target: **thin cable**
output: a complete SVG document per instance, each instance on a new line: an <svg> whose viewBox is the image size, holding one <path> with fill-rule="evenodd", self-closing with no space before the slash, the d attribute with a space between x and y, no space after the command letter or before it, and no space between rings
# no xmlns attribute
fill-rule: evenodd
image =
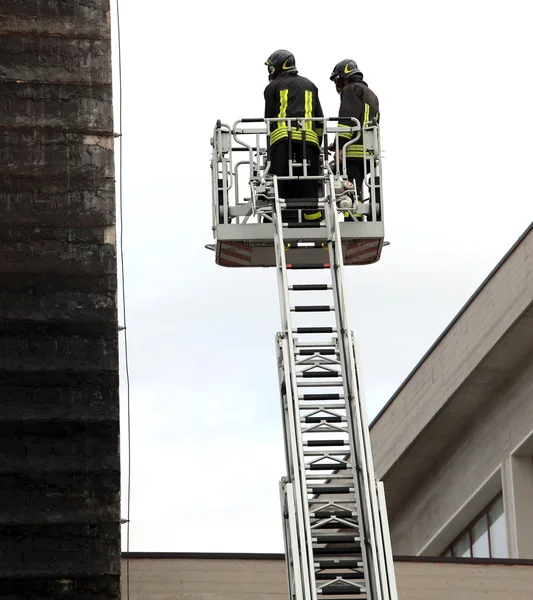
<svg viewBox="0 0 533 600"><path fill-rule="evenodd" d="M121 278L122 313L124 342L124 359L126 378L127 416L127 489L126 494L127 498L126 547L126 598L130 600L130 566L129 562L130 542L131 491L131 414L130 391L130 378L128 352L127 323L125 279L124 243L123 188L123 140L122 136L123 130L122 118L123 112L122 100L123 96L122 89L122 62L120 16L120 1L116 0L117 43L118 65L118 115L119 125L118 129L119 139L119 172L118 176L119 188L119 220L120 226L119 249L119 255Z"/></svg>

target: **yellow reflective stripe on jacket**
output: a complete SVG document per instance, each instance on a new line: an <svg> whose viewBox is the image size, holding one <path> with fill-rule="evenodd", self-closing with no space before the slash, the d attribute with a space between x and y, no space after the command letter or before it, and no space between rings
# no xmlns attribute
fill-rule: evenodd
<svg viewBox="0 0 533 600"><path fill-rule="evenodd" d="M363 158L364 156L364 152L363 145L361 144L354 144L347 147L346 148L346 157L349 158Z"/></svg>
<svg viewBox="0 0 533 600"><path fill-rule="evenodd" d="M271 145L275 143L282 139L285 139L289 137L288 128L286 127L275 129L270 136ZM310 130L306 130L305 134L306 136L306 142L314 143L318 145L318 135L314 131ZM301 141L303 139L302 130L301 128L291 128L291 136L293 140Z"/></svg>
<svg viewBox="0 0 533 600"><path fill-rule="evenodd" d="M349 131L343 133L339 133L339 137L341 137L350 140L353 138L353 133ZM350 128L350 126L339 123L339 127Z"/></svg>
<svg viewBox="0 0 533 600"><path fill-rule="evenodd" d="M270 135L270 139L272 144L289 137L287 121L278 121L277 128L273 130ZM288 89L280 90L280 108L278 118L282 119L287 116L288 99L289 93ZM305 121L305 135L306 141L314 144L319 145L318 135L313 130L313 126L312 121ZM312 118L313 95L312 91L305 91L305 117ZM301 141L303 138L302 133L302 129L294 126L291 130L291 136L293 140Z"/></svg>
<svg viewBox="0 0 533 600"><path fill-rule="evenodd" d="M305 221L306 220L313 221L322 218L322 211L319 211L315 213L305 213L305 211L303 216Z"/></svg>
<svg viewBox="0 0 533 600"><path fill-rule="evenodd" d="M311 91L305 90L305 103L304 101L305 108L305 112L304 117L308 118L312 118L312 97L313 95ZM312 121L305 121L304 126L306 130L312 130Z"/></svg>
<svg viewBox="0 0 533 600"><path fill-rule="evenodd" d="M365 103L364 116L364 123L367 123L369 120L370 107L369 104Z"/></svg>
<svg viewBox="0 0 533 600"><path fill-rule="evenodd" d="M285 90L280 90L280 108L278 118L282 118L286 117L287 108L288 104L288 89L283 89ZM278 121L278 129L286 128L287 126L286 121Z"/></svg>

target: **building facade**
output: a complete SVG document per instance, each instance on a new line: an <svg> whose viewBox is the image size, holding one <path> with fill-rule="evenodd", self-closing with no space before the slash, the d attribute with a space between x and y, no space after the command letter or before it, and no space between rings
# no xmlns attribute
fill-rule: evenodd
<svg viewBox="0 0 533 600"><path fill-rule="evenodd" d="M371 435L376 472L385 485L394 554L420 556L454 555L458 557L533 558L533 233L531 226L500 262L420 362L372 424Z"/></svg>

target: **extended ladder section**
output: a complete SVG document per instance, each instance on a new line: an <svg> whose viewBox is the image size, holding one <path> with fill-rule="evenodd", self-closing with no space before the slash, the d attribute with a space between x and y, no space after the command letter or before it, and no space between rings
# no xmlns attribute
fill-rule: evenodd
<svg viewBox="0 0 533 600"><path fill-rule="evenodd" d="M319 175L310 176L304 136L301 159L291 149L291 127L303 132L317 118L304 117L295 119L243 119L230 126L218 122L213 133L212 172L213 223L215 261L226 267L276 267L283 329L276 338L287 469L280 487L290 600L397 600L383 486L375 479L353 334L348 326L343 287L343 265L362 265L379 261L384 242L381 158L378 124L352 121L350 128L339 127L338 119L322 118L323 145L319 150ZM281 121L288 129L288 168L283 176L272 171L272 150L267 133ZM345 148L356 142L362 144L363 187L357 190L356 175L350 180ZM317 183L315 197L280 197L279 190L287 180L307 182L299 190L310 190L309 181ZM334 159L329 162L328 136L334 136ZM340 151L339 137L348 133L354 137ZM304 222L307 211L315 215L313 222Z"/></svg>
<svg viewBox="0 0 533 600"><path fill-rule="evenodd" d="M280 484L290 598L297 600L358 600L397 600L396 589L382 484L375 481L366 416L362 400L353 334L348 326L343 289L343 254L333 176L324 180L327 190L324 202L318 203L325 215L324 242L288 243L284 239L283 210L291 207L275 194L275 209L273 213L275 252L283 330L277 335L277 349L288 475ZM310 247L322 252L322 260L314 264L297 260L298 254L307 252ZM288 250L296 260L287 263Z"/></svg>

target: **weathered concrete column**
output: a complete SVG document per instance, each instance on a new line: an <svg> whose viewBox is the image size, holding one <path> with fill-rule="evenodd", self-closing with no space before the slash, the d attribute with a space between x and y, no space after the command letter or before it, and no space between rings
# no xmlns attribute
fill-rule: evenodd
<svg viewBox="0 0 533 600"><path fill-rule="evenodd" d="M520 456L512 455L503 463L503 489L508 535L508 545L511 558L533 559L533 521L532 517L533 497L533 460L531 456Z"/></svg>
<svg viewBox="0 0 533 600"><path fill-rule="evenodd" d="M114 177L109 0L0 0L0 598L119 598L120 549L118 383Z"/></svg>

